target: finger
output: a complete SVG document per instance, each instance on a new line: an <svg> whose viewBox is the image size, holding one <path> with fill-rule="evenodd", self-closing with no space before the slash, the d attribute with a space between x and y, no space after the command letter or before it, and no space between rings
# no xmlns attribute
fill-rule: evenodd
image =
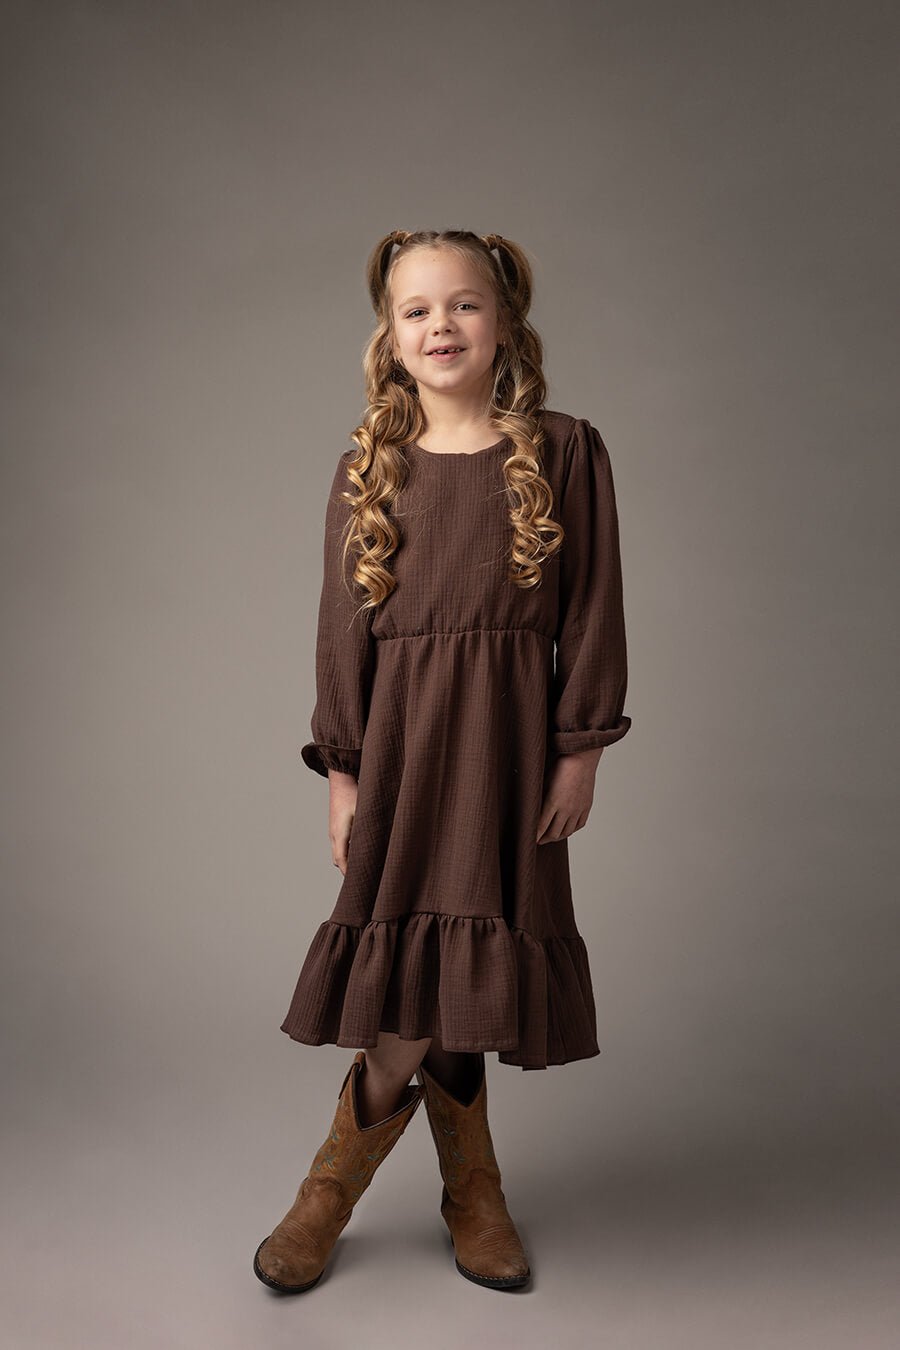
<svg viewBox="0 0 900 1350"><path fill-rule="evenodd" d="M544 831L539 837L538 843L558 842L558 831L562 821L558 811L553 810L550 815Z"/></svg>
<svg viewBox="0 0 900 1350"><path fill-rule="evenodd" d="M570 837L584 826L587 820L588 812L584 812L576 816L574 815L567 820L563 837Z"/></svg>
<svg viewBox="0 0 900 1350"><path fill-rule="evenodd" d="M543 809L538 824L537 843L547 842L547 834L550 829L556 813L552 805L546 804Z"/></svg>

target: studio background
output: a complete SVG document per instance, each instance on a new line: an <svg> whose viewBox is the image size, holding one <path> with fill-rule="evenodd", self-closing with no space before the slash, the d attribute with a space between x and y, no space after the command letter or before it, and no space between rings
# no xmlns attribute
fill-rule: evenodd
<svg viewBox="0 0 900 1350"><path fill-rule="evenodd" d="M883 1350L896 1343L896 724L896 15L888 5L663 3L303 4L42 1L3 4L3 911L3 1320L16 1347L245 1347L454 1346L480 1336L489 1346ZM590 822L570 840L575 908L595 979L600 1057L527 1075L486 1056L492 1127L505 1190L536 1271L530 1292L501 1299L455 1274L440 1215L437 1162L422 1110L354 1214L322 1286L298 1300L277 1300L252 1277L252 1251L283 1214L327 1129L350 1050L294 1044L279 1029L306 947L340 885L327 838L327 784L299 760L312 709L324 504L335 463L362 411L361 354L372 324L363 271L370 247L390 228L495 230L524 244L536 269L533 320L546 342L551 407L591 419L608 444L618 496L629 652L628 736L602 755Z"/></svg>

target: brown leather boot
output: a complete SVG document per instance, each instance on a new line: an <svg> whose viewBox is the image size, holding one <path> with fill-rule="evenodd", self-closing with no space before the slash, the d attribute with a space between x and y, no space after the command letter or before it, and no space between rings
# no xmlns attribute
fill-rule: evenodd
<svg viewBox="0 0 900 1350"><path fill-rule="evenodd" d="M336 1240L352 1215L354 1205L368 1186L379 1164L394 1147L416 1110L423 1095L419 1086L408 1086L403 1104L381 1121L366 1127L360 1126L356 1092L357 1077L365 1064L365 1050L359 1050L345 1075L338 1098L338 1105L329 1136L316 1153L308 1174L299 1187L294 1204L273 1232L258 1246L253 1263L254 1273L267 1285L282 1292L297 1293L312 1288L321 1277Z"/></svg>
<svg viewBox="0 0 900 1350"><path fill-rule="evenodd" d="M487 1118L486 1076L482 1054L479 1088L469 1105L462 1104L421 1065L415 1075L423 1088L426 1110L436 1146L443 1183L441 1213L449 1229L454 1249L456 1267L463 1276L486 1287L505 1288L522 1286L531 1278L528 1261L506 1203Z"/></svg>

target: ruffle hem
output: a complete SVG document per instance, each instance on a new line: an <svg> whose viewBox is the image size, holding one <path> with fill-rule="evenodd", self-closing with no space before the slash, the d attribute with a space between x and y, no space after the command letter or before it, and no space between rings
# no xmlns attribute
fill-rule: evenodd
<svg viewBox="0 0 900 1350"><path fill-rule="evenodd" d="M328 1043L352 1049L376 1045L380 1029L413 1040L438 1035L445 1050L457 1052L497 1051L500 1063L536 1070L598 1055L595 1010L586 946L578 932L539 939L499 917L470 917L418 911L356 927L329 919L322 922L312 939L281 1029L294 1040L311 1045Z"/></svg>

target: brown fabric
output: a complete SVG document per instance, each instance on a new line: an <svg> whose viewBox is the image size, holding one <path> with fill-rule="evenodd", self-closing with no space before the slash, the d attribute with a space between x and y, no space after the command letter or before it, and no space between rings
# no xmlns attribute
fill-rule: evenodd
<svg viewBox="0 0 900 1350"><path fill-rule="evenodd" d="M627 677L617 512L609 455L590 422L547 409L542 464L566 538L537 588L525 592L504 577L511 530L502 464L511 444L505 439L473 455L441 454L407 446L409 477L394 510L404 541L391 562L398 587L372 617L341 584L339 550L344 525L347 453L339 461L328 503L316 656L317 694L310 741L300 751L307 766L327 777L328 766L356 774L359 788L347 866L333 911L314 932L281 1030L302 1043L374 1046L382 1029L413 1040L437 1034L450 1051L498 1051L499 1062L535 1070L599 1054L588 953L576 926L570 885L568 840L536 845L546 768L554 756L619 741L631 726L624 710Z"/></svg>
<svg viewBox="0 0 900 1350"><path fill-rule="evenodd" d="M531 1275L527 1256L507 1206L487 1116L487 1086L483 1063L479 1089L468 1104L461 1103L421 1065L417 1075L423 1087L426 1110L439 1161L443 1185L440 1209L451 1235L457 1265L461 1273L481 1284L505 1287L524 1284Z"/></svg>
<svg viewBox="0 0 900 1350"><path fill-rule="evenodd" d="M361 1129L357 1101L357 1079L365 1063L365 1051L358 1051L344 1077L332 1126L316 1155L290 1209L270 1235L258 1246L254 1259L254 1271L263 1282L285 1292L301 1292L318 1282L338 1237L350 1219L356 1202L367 1188L380 1164L398 1141L422 1100L421 1088L413 1085L406 1089L404 1103L383 1120Z"/></svg>

